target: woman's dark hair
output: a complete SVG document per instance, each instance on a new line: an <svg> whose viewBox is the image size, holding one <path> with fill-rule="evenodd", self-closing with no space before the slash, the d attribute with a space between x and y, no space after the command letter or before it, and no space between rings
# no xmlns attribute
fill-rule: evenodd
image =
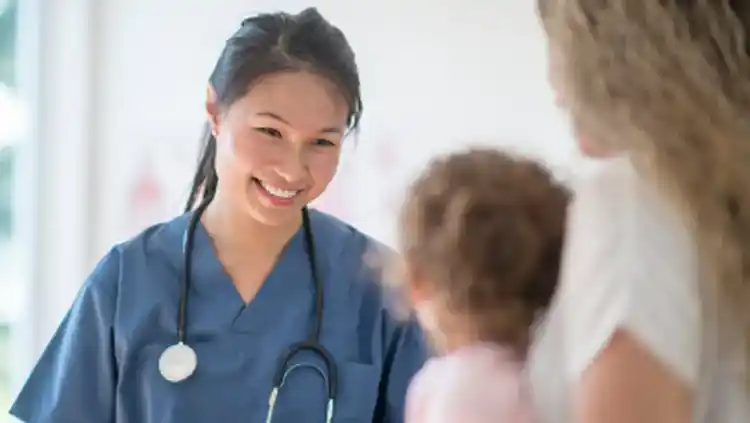
<svg viewBox="0 0 750 423"><path fill-rule="evenodd" d="M348 129L356 129L362 113L362 106L359 77L354 54L342 31L332 25L314 8L308 8L297 14L279 13L264 13L245 19L241 26L227 42L210 77L209 81L216 93L218 104L226 108L245 95L255 81L262 76L278 72L299 70L314 72L329 79L338 86L349 106ZM216 142L209 125L205 126L202 144L202 151L185 209L189 211L193 209L200 196L202 201L210 201L216 193L218 178L215 168Z"/></svg>

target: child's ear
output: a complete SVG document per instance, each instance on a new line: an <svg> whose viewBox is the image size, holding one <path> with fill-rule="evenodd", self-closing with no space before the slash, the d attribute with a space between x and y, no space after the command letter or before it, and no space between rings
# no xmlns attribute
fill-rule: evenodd
<svg viewBox="0 0 750 423"><path fill-rule="evenodd" d="M412 305L417 305L431 297L431 291L429 282L418 274L414 272L409 272L409 281L408 285L409 289L409 297Z"/></svg>

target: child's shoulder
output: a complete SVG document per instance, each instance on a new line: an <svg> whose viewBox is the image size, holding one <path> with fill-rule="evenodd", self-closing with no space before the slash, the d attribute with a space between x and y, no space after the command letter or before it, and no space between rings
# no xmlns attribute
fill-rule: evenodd
<svg viewBox="0 0 750 423"><path fill-rule="evenodd" d="M530 422L530 403L523 375L523 363L507 350L499 347L486 345L479 345L459 350L447 355L430 359L415 378L410 390L410 400L417 404L411 407L430 414L429 418L419 419L423 422L434 423L445 421L470 421L474 422L493 421L506 421L499 416L513 416L509 421Z"/></svg>
<svg viewBox="0 0 750 423"><path fill-rule="evenodd" d="M434 368L425 370L441 376L449 387L460 386L462 390L469 388L473 390L484 390L483 385L490 385L495 388L505 385L512 390L518 389L523 372L523 364L512 351L499 346L488 344L481 344L457 350L428 364Z"/></svg>

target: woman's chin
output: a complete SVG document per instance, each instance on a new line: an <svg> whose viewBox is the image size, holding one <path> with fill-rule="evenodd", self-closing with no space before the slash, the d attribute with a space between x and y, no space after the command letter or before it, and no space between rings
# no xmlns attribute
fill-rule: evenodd
<svg viewBox="0 0 750 423"><path fill-rule="evenodd" d="M306 203L301 201L284 207L279 207L265 202L257 198L254 199L250 198L248 204L249 214L257 221L267 226L280 227L291 225L298 225L301 218L301 211Z"/></svg>

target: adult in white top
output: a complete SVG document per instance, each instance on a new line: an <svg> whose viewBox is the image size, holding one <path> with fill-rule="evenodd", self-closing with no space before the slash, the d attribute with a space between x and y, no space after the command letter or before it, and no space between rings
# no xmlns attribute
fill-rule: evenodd
<svg viewBox="0 0 750 423"><path fill-rule="evenodd" d="M750 380L747 311L750 307L750 124L750 63L745 36L750 30L750 10L734 10L730 6L749 2L621 0L548 0L540 9L549 39L551 76L562 106L570 113L583 153L600 160L600 167L577 184L570 212L560 290L540 327L528 361L535 402L543 422L554 423L750 423Z"/></svg>

